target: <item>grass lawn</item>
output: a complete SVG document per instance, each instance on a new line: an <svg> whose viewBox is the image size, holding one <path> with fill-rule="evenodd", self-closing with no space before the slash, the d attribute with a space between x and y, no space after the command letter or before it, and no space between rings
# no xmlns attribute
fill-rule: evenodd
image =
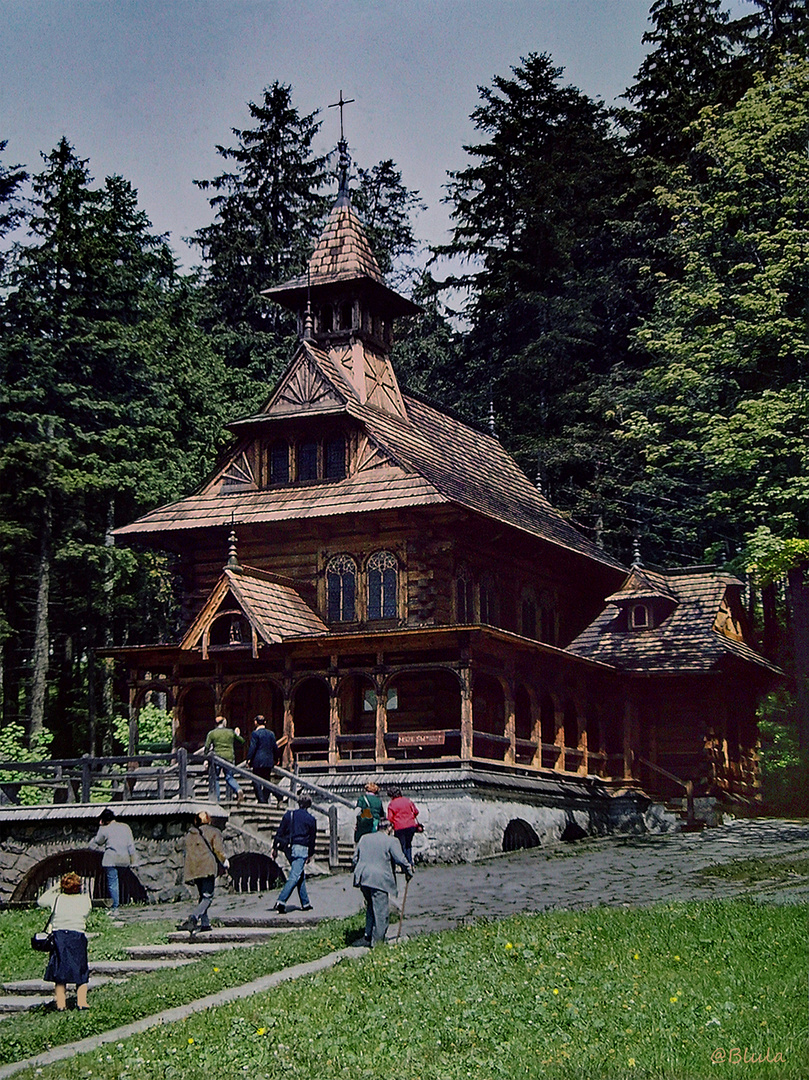
<svg viewBox="0 0 809 1080"><path fill-rule="evenodd" d="M280 1079L456 1080L518 1077L671 1080L740 1077L802 1078L808 1075L806 1004L806 908L799 906L767 906L741 900L526 915L412 940L253 997L23 1076L54 1080L143 1080Z"/></svg>
<svg viewBox="0 0 809 1080"><path fill-rule="evenodd" d="M313 931L293 931L279 935L274 941L247 949L223 951L183 967L130 976L124 984L106 984L90 991L90 1012L80 1013L72 1008L72 990L68 990L68 1010L62 1014L38 1009L0 1021L0 1065L32 1056L49 1048L102 1032L251 980L295 964L310 961L342 947L363 925L359 916L351 920L328 920ZM0 912L0 971L4 982L43 977L48 955L30 950L30 935L44 925L45 911ZM125 959L127 945L165 943L167 933L176 929L173 920L137 921L115 928L105 911L93 911L88 920L90 960Z"/></svg>

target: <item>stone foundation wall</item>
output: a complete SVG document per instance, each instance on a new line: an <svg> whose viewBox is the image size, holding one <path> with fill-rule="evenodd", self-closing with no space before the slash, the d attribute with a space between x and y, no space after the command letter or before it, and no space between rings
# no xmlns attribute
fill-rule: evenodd
<svg viewBox="0 0 809 1080"><path fill-rule="evenodd" d="M76 820L64 819L31 821L20 814L11 821L7 812L0 824L0 906L9 902L23 879L43 861L59 854L87 849L98 827L94 809L92 816ZM139 862L132 870L147 892L150 902L162 902L196 897L196 890L188 888L183 879L184 853L184 837L193 819L193 812L178 813L175 806L173 815L142 817L119 815L132 829ZM226 852L233 855L252 852L270 855L270 842L246 830L228 826L221 820L216 825L223 828ZM218 887L228 887L228 878L221 878Z"/></svg>

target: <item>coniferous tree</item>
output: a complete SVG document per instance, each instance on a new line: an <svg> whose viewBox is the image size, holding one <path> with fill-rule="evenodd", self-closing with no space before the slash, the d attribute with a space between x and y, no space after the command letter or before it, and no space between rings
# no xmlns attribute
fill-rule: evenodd
<svg viewBox="0 0 809 1080"><path fill-rule="evenodd" d="M96 648L112 643L113 628L137 635L137 613L127 594L141 572L137 557L110 544L110 530L142 510L179 494L199 479L201 459L208 456L231 392L226 374L194 327L191 295L177 276L173 257L163 239L153 235L130 184L114 175L94 189L87 165L64 138L32 179L34 211L28 223L28 243L18 243L7 279L0 350L0 468L3 520L17 532L4 602L13 633L8 654L27 674L11 701L11 682L5 704L12 713L21 700L33 740L49 715L59 728L62 751L92 744L97 697L91 692Z"/></svg>
<svg viewBox="0 0 809 1080"><path fill-rule="evenodd" d="M288 356L294 319L260 294L262 290L302 273L329 205L325 192L328 179L326 156L314 153L313 145L321 125L315 112L302 116L292 102L291 86L277 82L266 88L260 101L247 104L254 127L247 129L232 128L237 144L231 147L217 146L218 154L234 167L212 180L194 181L202 190L212 192L210 203L216 214L214 222L198 231L193 238L202 253L203 265L204 322L229 366L242 369L260 384L259 394L266 393L266 385L279 371Z"/></svg>
<svg viewBox="0 0 809 1080"><path fill-rule="evenodd" d="M615 246L624 242L612 223L628 180L626 160L606 109L573 87L561 84L562 71L545 55L531 54L508 77L494 77L491 87L479 88L482 103L471 116L475 126L488 140L465 147L473 163L451 175L448 187L454 225L452 241L436 253L466 260L470 271L447 281L469 293L463 412L483 423L493 401L499 435L530 474L541 459L546 491L574 513L597 517L592 493L579 505L578 495L596 475L597 463L593 441L585 432L590 393L624 350L631 317L625 303L629 294L613 272L619 261Z"/></svg>

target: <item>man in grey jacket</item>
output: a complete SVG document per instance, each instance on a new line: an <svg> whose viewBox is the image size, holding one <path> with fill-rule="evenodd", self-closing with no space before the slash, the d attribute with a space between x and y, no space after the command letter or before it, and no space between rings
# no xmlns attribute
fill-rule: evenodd
<svg viewBox="0 0 809 1080"><path fill-rule="evenodd" d="M354 873L354 886L360 888L365 899L366 913L365 944L372 948L385 940L389 922L389 895L398 892L395 871L396 864L402 868L408 882L413 874L413 869L404 856L400 842L392 834L392 826L361 835L353 857Z"/></svg>

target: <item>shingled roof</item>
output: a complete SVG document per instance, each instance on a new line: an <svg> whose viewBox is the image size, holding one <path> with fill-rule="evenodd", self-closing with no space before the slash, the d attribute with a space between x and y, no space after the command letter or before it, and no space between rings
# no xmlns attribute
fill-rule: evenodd
<svg viewBox="0 0 809 1080"><path fill-rule="evenodd" d="M160 508L116 531L116 536L148 535L239 523L260 523L423 506L438 503L453 503L531 535L619 570L622 565L583 535L544 499L495 438L476 430L448 414L404 393L405 418L357 402L349 384L339 377L329 356L308 344L303 349L308 362L314 360L332 385L339 388L346 405L333 410L351 416L368 436L367 460L358 470L338 481L257 489L247 484L244 490L222 491L223 468L199 493ZM271 427L278 419L261 414L240 422L237 427Z"/></svg>
<svg viewBox="0 0 809 1080"><path fill-rule="evenodd" d="M291 585L282 582L275 576L251 567L226 567L199 614L185 635L180 647L185 650L200 646L205 633L225 603L232 597L260 639L269 644L281 642L287 638L324 634L328 633L328 628Z"/></svg>
<svg viewBox="0 0 809 1080"><path fill-rule="evenodd" d="M773 674L780 674L779 669L760 655L743 641L730 637L716 629L720 608L743 586L739 580L712 567L693 570L634 570L625 583L626 589L617 591L604 611L564 651L611 665L622 671L642 674L705 673L720 669L731 659L755 665ZM656 626L629 629L621 615L622 599L638 601L650 591L656 597L672 598L675 602L673 610ZM641 589L641 575L648 587Z"/></svg>

